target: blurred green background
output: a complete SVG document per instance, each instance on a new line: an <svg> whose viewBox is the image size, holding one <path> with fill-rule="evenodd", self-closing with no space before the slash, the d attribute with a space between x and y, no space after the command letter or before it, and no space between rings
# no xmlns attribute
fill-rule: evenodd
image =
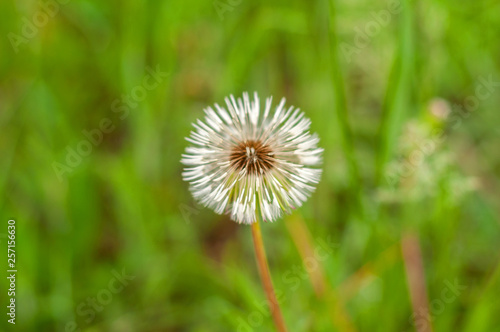
<svg viewBox="0 0 500 332"><path fill-rule="evenodd" d="M151 1L7 0L0 2L0 136L1 252L7 252L7 219L16 219L17 309L16 326L9 325L4 312L0 325L1 331L274 331L255 264L250 230L195 204L182 178L180 161L193 120L203 117L203 107L222 102L225 95L258 91L262 100L270 94L305 111L325 148L322 180L306 205L276 223L261 225L275 287L283 294L281 308L290 331L500 331L500 223L500 151L499 147L500 58L500 4L494 0L334 1L250 1L246 0L194 1ZM2 308L8 304L6 277L0 278ZM7 256L0 263L3 272L7 269Z"/></svg>

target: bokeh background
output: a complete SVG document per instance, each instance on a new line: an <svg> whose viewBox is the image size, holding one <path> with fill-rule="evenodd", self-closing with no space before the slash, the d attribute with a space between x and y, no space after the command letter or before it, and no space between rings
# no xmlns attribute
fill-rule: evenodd
<svg viewBox="0 0 500 332"><path fill-rule="evenodd" d="M494 0L334 1L250 1L246 0L190 1L5 0L0 2L0 221L0 251L7 253L7 220L14 218L17 224L17 321L13 327L2 313L1 331L274 331L257 272L249 227L239 225L196 204L182 179L180 159L193 121L203 116L203 107L223 102L225 95L257 91L262 99L271 95L305 111L325 150L322 181L306 204L282 220L262 227L275 287L282 295L282 310L290 331L500 331L499 127L500 119L500 4ZM8 304L6 277L0 278L2 308ZM0 265L3 272L8 267L6 254Z"/></svg>

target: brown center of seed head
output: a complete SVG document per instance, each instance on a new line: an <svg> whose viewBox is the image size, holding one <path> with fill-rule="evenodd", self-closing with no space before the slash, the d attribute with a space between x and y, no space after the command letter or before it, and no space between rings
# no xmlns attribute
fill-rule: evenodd
<svg viewBox="0 0 500 332"><path fill-rule="evenodd" d="M248 140L240 143L231 150L230 159L231 166L233 166L239 171L246 169L248 174L262 174L272 169L275 161L273 152L268 145L264 145L259 141Z"/></svg>

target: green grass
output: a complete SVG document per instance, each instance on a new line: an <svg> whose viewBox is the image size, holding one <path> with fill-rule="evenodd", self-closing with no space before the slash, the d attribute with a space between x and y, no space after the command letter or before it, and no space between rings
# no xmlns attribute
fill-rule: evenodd
<svg viewBox="0 0 500 332"><path fill-rule="evenodd" d="M6 252L7 219L17 220L17 318L15 327L1 319L1 331L71 331L71 321L84 331L238 331L243 321L255 323L254 331L273 331L272 320L258 309L265 299L257 272L249 227L241 226L196 204L182 179L180 159L193 121L203 116L203 107L222 102L225 95L258 91L262 100L272 94L276 103L281 97L306 112L325 149L322 180L312 198L292 216L262 227L275 287L283 293L282 310L290 331L350 331L338 318L331 319L332 302L340 303L354 331L413 331L411 298L400 243L405 234L418 235L434 331L500 332L499 212L500 154L498 149L500 88L496 86L474 111L464 116L454 111L444 120L431 115L430 101L439 96L451 106L466 104L469 96L474 96L482 78L500 81L500 5L494 1L403 1L401 13L391 15L388 23L348 59L342 51L342 42L355 46L356 30L375 20L371 13L389 9L386 1L242 1L220 16L212 1L86 1L69 1L15 52L8 33L22 36L23 24L41 9L35 1L5 1L0 4L0 157L0 247ZM287 223L295 219L306 224L315 249L319 240L336 242L335 248L321 264L331 294L317 297ZM113 126L87 156L58 176L53 164L67 165L68 148L75 149L86 138L82 132L99 129L104 118ZM124 111L121 99L142 84L148 68L159 68L166 75L136 106ZM402 165L432 136L433 130L443 130L442 141L403 177ZM114 274L123 272L134 277L97 311L85 302L112 289ZM468 287L447 303L442 296L447 283L456 281ZM8 282L0 277L0 302L6 307ZM4 256L0 269L8 269Z"/></svg>

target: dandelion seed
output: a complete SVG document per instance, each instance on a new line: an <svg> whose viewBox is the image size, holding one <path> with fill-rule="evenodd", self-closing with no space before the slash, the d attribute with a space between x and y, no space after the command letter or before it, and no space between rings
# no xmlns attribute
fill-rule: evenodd
<svg viewBox="0 0 500 332"><path fill-rule="evenodd" d="M187 139L193 145L187 148L181 161L186 167L183 173L184 180L189 182L191 192L196 200L220 214L229 214L231 219L239 223L251 224L261 219L272 222L282 216L283 212L290 213L292 209L299 207L311 194L320 179L321 169L315 168L320 165L323 150L317 146L319 139L317 135L309 133L310 121L299 109L293 107L285 108L284 97L273 112L271 112L272 97L266 100L265 109L261 112L260 101L256 92L252 102L245 92L242 98L235 99L232 95L225 99L227 109L215 104L215 111L211 106L205 109L206 116L203 122L199 120L193 124L195 129Z"/></svg>

